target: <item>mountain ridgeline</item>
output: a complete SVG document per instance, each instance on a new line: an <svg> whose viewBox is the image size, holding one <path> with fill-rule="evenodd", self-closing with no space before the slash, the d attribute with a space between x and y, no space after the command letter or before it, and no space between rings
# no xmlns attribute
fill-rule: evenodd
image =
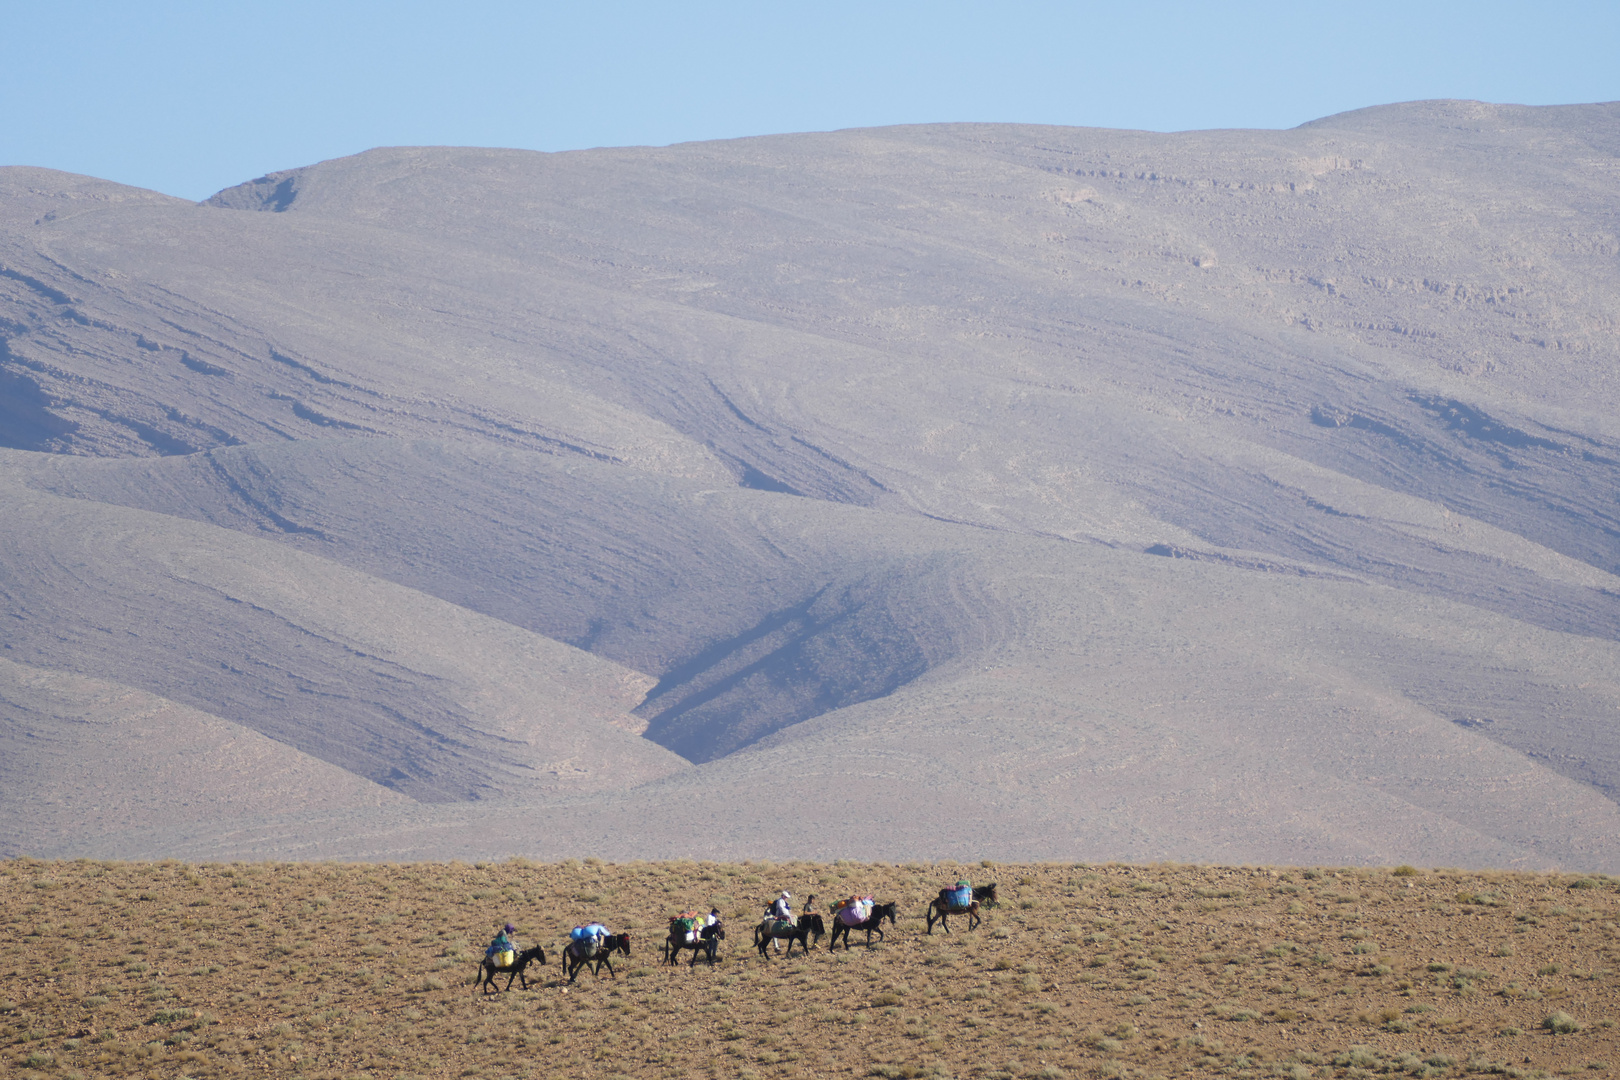
<svg viewBox="0 0 1620 1080"><path fill-rule="evenodd" d="M558 154L459 148L388 148L258 178L198 204L47 169L0 168L0 851L71 857L970 857L1620 868L1620 106L1518 107L1432 101L1364 110L1286 130L1164 134L1001 125L933 125Z"/></svg>

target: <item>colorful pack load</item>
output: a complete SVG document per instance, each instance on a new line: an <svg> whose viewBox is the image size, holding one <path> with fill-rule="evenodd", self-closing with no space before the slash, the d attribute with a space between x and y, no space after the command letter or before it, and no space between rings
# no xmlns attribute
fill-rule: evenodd
<svg viewBox="0 0 1620 1080"><path fill-rule="evenodd" d="M570 933L571 942L578 946L578 950L588 955L595 952L599 946L602 939L609 935L606 926L599 923L593 923L575 927Z"/></svg>
<svg viewBox="0 0 1620 1080"><path fill-rule="evenodd" d="M695 942L700 940L703 917L700 913L693 911L687 911L672 917L670 921L672 930L677 930L686 942Z"/></svg>
<svg viewBox="0 0 1620 1080"><path fill-rule="evenodd" d="M875 899L872 895L863 897L853 897L839 902L835 907L835 915L839 922L847 926L856 926L866 923L870 918Z"/></svg>
<svg viewBox="0 0 1620 1080"><path fill-rule="evenodd" d="M946 890L946 901L953 910L965 910L973 903L972 888L968 881L962 880L952 889Z"/></svg>
<svg viewBox="0 0 1620 1080"><path fill-rule="evenodd" d="M493 960L496 966L503 968L510 967L515 963L516 955L513 950L504 950L493 953Z"/></svg>

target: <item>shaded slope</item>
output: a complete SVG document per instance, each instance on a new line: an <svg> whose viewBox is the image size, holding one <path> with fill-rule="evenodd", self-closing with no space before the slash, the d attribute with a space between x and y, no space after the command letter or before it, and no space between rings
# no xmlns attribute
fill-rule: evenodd
<svg viewBox="0 0 1620 1080"><path fill-rule="evenodd" d="M708 760L812 715L885 694L927 671L1008 634L1015 613L997 611L972 593L972 571L950 529L825 510L803 500L700 487L694 483L548 455L461 445L356 440L223 450L180 458L102 462L46 457L10 458L11 466L38 490L208 522L286 543L657 675L660 680L636 711L647 719L645 736L693 760Z"/></svg>
<svg viewBox="0 0 1620 1080"><path fill-rule="evenodd" d="M181 825L201 825L216 831L234 819L408 804L411 799L326 762L301 754L250 729L125 686L0 660L0 852L13 856L47 845L82 843L91 836Z"/></svg>
<svg viewBox="0 0 1620 1080"><path fill-rule="evenodd" d="M627 715L651 681L636 673L547 639L278 545L166 516L6 489L6 520L0 524L0 596L9 614L5 656L17 662L123 683L242 724L307 754L423 800L507 797L546 790L631 784L680 766L679 760L636 736L643 725Z"/></svg>

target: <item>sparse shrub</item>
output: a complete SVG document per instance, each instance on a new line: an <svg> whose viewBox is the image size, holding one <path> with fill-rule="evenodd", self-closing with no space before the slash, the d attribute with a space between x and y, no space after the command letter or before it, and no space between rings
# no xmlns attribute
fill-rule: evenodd
<svg viewBox="0 0 1620 1080"><path fill-rule="evenodd" d="M1334 1058L1333 1064L1337 1067L1344 1068L1377 1069L1382 1063L1382 1056L1374 1049L1361 1045L1353 1045L1346 1051Z"/></svg>
<svg viewBox="0 0 1620 1080"><path fill-rule="evenodd" d="M1409 877L1418 876L1420 872L1417 868L1407 864L1403 864L1398 866L1392 871L1392 875L1398 877Z"/></svg>
<svg viewBox="0 0 1620 1080"><path fill-rule="evenodd" d="M1581 1027L1574 1017L1562 1011L1555 1011L1544 1018L1541 1026L1554 1034L1571 1034L1579 1031Z"/></svg>
<svg viewBox="0 0 1620 1080"><path fill-rule="evenodd" d="M194 1015L190 1009L166 1009L157 1011L146 1023L154 1025L166 1025L189 1019Z"/></svg>
<svg viewBox="0 0 1620 1080"><path fill-rule="evenodd" d="M1194 896L1203 899L1228 899L1240 897L1245 894L1242 889L1226 887L1221 888L1205 887L1197 887L1192 890Z"/></svg>

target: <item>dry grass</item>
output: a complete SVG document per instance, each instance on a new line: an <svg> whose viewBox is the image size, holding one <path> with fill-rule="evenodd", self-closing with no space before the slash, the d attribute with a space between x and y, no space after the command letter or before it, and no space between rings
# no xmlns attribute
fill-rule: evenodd
<svg viewBox="0 0 1620 1080"><path fill-rule="evenodd" d="M975 882L999 881L1003 902L976 932L926 937L919 915L933 890L962 872L959 866L747 863L403 865L46 863L0 862L0 1074L42 1077L292 1075L307 1077L699 1076L1012 1077L1135 1076L1602 1075L1620 1056L1615 1040L1616 883L1613 879L1426 871L1292 871L1164 866L974 866ZM754 915L777 888L828 898L857 891L900 901L906 916L880 947L761 963L746 945ZM476 962L496 926L511 918L524 941L552 945L588 916L638 936L617 978L561 986L554 961L537 988L482 999L470 985ZM733 933L717 969L659 969L655 947L668 913L715 903L730 917Z"/></svg>

